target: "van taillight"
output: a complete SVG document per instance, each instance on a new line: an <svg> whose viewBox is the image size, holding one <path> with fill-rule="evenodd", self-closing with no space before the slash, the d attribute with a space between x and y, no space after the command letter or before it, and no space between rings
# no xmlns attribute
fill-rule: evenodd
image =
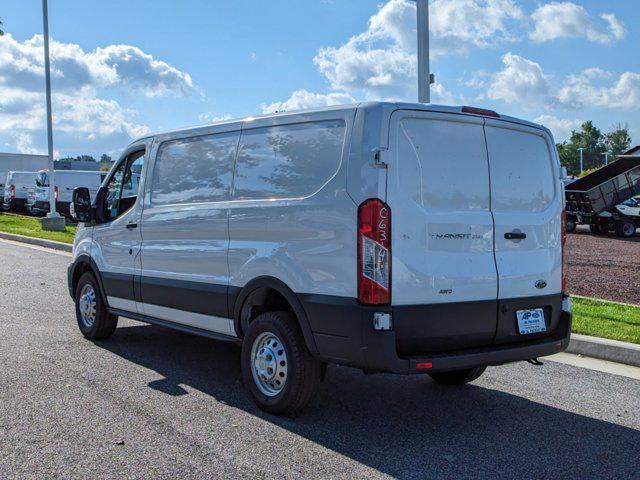
<svg viewBox="0 0 640 480"><path fill-rule="evenodd" d="M391 212L389 207L379 199L369 199L362 203L358 210L358 298L361 303L369 305L383 305L391 303Z"/></svg>
<svg viewBox="0 0 640 480"><path fill-rule="evenodd" d="M10 188L10 198L13 199L15 198L15 185L11 185Z"/></svg>
<svg viewBox="0 0 640 480"><path fill-rule="evenodd" d="M561 230L561 244L562 274L562 292L567 294L567 287L566 276L565 263L566 235L567 237L566 228L566 210L563 209L562 215Z"/></svg>
<svg viewBox="0 0 640 480"><path fill-rule="evenodd" d="M54 199L57 203L58 197L58 187L56 186L54 186Z"/></svg>

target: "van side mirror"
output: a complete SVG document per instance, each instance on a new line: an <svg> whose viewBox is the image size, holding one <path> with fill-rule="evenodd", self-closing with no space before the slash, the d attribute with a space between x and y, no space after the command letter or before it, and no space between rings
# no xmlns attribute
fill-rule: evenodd
<svg viewBox="0 0 640 480"><path fill-rule="evenodd" d="M79 223L90 223L92 219L91 210L91 201L89 189L85 187L76 187L73 192L71 209L72 207L72 215Z"/></svg>

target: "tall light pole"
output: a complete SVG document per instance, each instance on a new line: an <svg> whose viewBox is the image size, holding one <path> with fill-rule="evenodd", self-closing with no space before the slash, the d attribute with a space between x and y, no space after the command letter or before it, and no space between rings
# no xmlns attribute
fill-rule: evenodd
<svg viewBox="0 0 640 480"><path fill-rule="evenodd" d="M42 0L43 18L44 51L45 69L46 106L49 171L49 198L50 210L46 219L42 219L42 227L44 230L65 231L64 219L58 215L56 211L55 190L54 161L52 123L51 90L50 65L49 44L48 11L47 0Z"/></svg>
<svg viewBox="0 0 640 480"><path fill-rule="evenodd" d="M580 152L580 173L581 175L584 170L583 165L583 153L586 148L582 147L578 148L578 149Z"/></svg>
<svg viewBox="0 0 640 480"><path fill-rule="evenodd" d="M606 152L601 155L605 156L605 165L608 165L608 162L609 152Z"/></svg>
<svg viewBox="0 0 640 480"><path fill-rule="evenodd" d="M419 103L430 103L430 86L431 82L430 65L429 22L429 9L428 0L415 0L417 8L417 24L418 46L417 52L418 56L418 71L419 93Z"/></svg>

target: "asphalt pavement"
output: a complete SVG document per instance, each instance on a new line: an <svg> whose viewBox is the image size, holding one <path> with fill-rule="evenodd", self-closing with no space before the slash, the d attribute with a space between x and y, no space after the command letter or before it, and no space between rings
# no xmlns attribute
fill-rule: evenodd
<svg viewBox="0 0 640 480"><path fill-rule="evenodd" d="M426 376L365 375L354 369L331 367L311 407L295 418L270 416L256 408L240 382L239 347L122 319L113 338L95 343L83 339L77 328L72 303L66 288L67 255L0 242L0 479L15 478L350 478L545 479L640 478L640 380L555 362L538 367L525 363L493 368L471 385L461 388L438 386Z"/></svg>

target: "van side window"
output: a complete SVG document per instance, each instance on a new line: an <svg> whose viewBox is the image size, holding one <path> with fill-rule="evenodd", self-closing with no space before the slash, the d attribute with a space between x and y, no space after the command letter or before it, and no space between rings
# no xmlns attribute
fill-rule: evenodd
<svg viewBox="0 0 640 480"><path fill-rule="evenodd" d="M234 187L234 199L261 199L298 198L311 195L318 190L335 175L340 165L346 129L344 121L338 120L251 129L243 132L240 150L238 155Z"/></svg>
<svg viewBox="0 0 640 480"><path fill-rule="evenodd" d="M153 179L151 191L151 201L154 206L174 204L197 203L221 201L229 200L229 196L235 156L238 140L238 132L223 133L164 142L158 152L154 168Z"/></svg>
<svg viewBox="0 0 640 480"><path fill-rule="evenodd" d="M112 221L131 208L135 203L138 195L139 183L142 169L144 162L144 151L140 151L134 153L119 165L107 185L104 206L104 215L105 221Z"/></svg>

